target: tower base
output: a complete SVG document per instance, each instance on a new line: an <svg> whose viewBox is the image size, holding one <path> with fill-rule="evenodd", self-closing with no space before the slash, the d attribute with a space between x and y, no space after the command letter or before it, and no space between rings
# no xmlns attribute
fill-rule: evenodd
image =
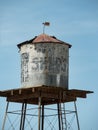
<svg viewBox="0 0 98 130"><path fill-rule="evenodd" d="M69 127L69 126L71 127L69 122L67 119L67 115L70 114L75 113L77 124L77 130L80 130L79 122L78 117L77 109L76 105L76 101L78 97L82 98L86 98L86 95L90 93L92 93L92 91L76 90L77 89L72 90L68 90L61 88L55 87L41 86L37 86L39 87L23 88L8 90L0 92L0 96L6 97L7 99L7 103L6 110L2 127L2 130L5 130L6 120L9 120L11 126L10 129L12 128L12 130L15 129L14 123L12 120L12 124L10 118L7 116L10 114L15 114L19 116L19 128L17 129L23 130L27 130L26 125L27 123L30 128L30 130L36 129L41 130L50 129L55 130L70 130ZM18 103L21 105L21 110L15 111L17 110L11 111L8 110L9 106L9 102L10 104L11 102ZM73 111L67 110L66 109L64 104L68 102L74 102L74 109ZM32 117L31 119L29 118L28 120L27 116L39 118L37 120L37 128L32 128L35 127L30 124ZM54 116L56 116L58 124L59 125L55 127L54 128L55 124L53 124L54 118L52 121L51 117ZM50 122L48 119L48 122L50 127L46 128L46 124L45 119L46 121L47 117L50 117ZM37 114L32 114L32 112L28 113L29 110L37 110ZM56 107L55 109L53 108L49 109L46 107L50 105L55 105ZM26 107L30 104L32 106L36 106L36 108L28 108ZM50 112L48 114L48 110L55 110L55 112L56 113ZM35 120L34 118L33 123ZM13 117L12 119L14 119ZM29 128L27 129L29 130Z"/></svg>

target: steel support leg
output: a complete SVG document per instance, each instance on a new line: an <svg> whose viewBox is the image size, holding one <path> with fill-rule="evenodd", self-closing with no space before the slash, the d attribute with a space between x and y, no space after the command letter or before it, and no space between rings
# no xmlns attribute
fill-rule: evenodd
<svg viewBox="0 0 98 130"><path fill-rule="evenodd" d="M60 112L60 107L58 102L57 106L58 114L58 122L59 130L61 130L61 120L60 115L61 117Z"/></svg>
<svg viewBox="0 0 98 130"><path fill-rule="evenodd" d="M38 106L39 104L38 111L38 130L41 130L41 97L39 97L38 100Z"/></svg>
<svg viewBox="0 0 98 130"><path fill-rule="evenodd" d="M44 130L44 105L42 105L42 130Z"/></svg>
<svg viewBox="0 0 98 130"><path fill-rule="evenodd" d="M22 107L21 114L20 126L20 130L22 130L23 117L24 104L25 103L22 103Z"/></svg>
<svg viewBox="0 0 98 130"><path fill-rule="evenodd" d="M67 121L66 116L66 112L65 107L66 109L65 103L63 103L64 115L65 123L66 127L65 125L65 130L67 130Z"/></svg>
<svg viewBox="0 0 98 130"><path fill-rule="evenodd" d="M25 121L26 111L27 103L23 103L22 105L21 116L20 126L20 130L24 130Z"/></svg>
<svg viewBox="0 0 98 130"><path fill-rule="evenodd" d="M77 122L78 130L80 130L80 128L78 116L76 103L74 100L74 105L75 109L76 117Z"/></svg>
<svg viewBox="0 0 98 130"><path fill-rule="evenodd" d="M25 123L26 111L27 103L24 104L24 108L23 119L23 129L21 130L24 130Z"/></svg>
<svg viewBox="0 0 98 130"><path fill-rule="evenodd" d="M7 102L6 109L3 122L2 129L3 130L4 130L6 119L8 110L9 104L9 102Z"/></svg>

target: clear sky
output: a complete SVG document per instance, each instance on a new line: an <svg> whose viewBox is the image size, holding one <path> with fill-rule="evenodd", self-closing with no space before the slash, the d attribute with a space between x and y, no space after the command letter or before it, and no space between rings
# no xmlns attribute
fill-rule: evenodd
<svg viewBox="0 0 98 130"><path fill-rule="evenodd" d="M94 94L88 95L88 99L78 99L77 103L81 130L97 130L98 128L98 89L98 0L0 0L0 90L4 90L14 88L21 87L20 80L20 56L18 52L17 44L27 40L31 39L37 35L41 34L43 29L42 23L45 21L50 21L50 27L47 27L45 32L49 35L54 35L59 39L72 44L72 48L70 50L70 63L69 88L90 90L94 91ZM6 100L0 97L0 125L1 123L5 108Z"/></svg>

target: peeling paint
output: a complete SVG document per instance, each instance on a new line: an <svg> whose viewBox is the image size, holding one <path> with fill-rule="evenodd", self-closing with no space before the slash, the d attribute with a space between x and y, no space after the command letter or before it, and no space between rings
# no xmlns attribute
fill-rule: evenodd
<svg viewBox="0 0 98 130"><path fill-rule="evenodd" d="M66 45L50 43L38 43L36 44L26 44L20 47L22 48L20 49L21 55L21 79L22 87L31 87L39 85L55 86L60 87L68 88L68 69L69 47Z"/></svg>

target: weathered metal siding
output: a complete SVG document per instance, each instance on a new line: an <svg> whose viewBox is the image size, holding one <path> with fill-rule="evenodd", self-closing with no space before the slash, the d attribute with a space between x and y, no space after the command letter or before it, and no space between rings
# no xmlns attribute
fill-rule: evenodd
<svg viewBox="0 0 98 130"><path fill-rule="evenodd" d="M36 44L26 44L22 45L20 49L21 55L21 79L22 87L35 87L39 85L43 85L52 86L68 88L68 70L69 64L68 66L69 54L69 46L67 45L55 43L38 43Z"/></svg>

